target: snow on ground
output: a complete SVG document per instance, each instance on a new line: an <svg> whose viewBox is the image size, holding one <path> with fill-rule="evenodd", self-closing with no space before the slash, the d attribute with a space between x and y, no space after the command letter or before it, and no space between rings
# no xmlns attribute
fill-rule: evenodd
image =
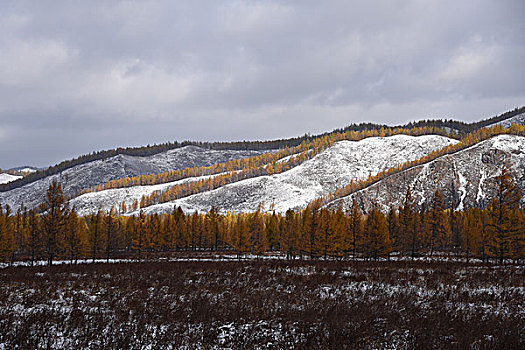
<svg viewBox="0 0 525 350"><path fill-rule="evenodd" d="M24 168L17 170L24 173L32 173L37 171L38 170L31 168L28 167Z"/></svg>
<svg viewBox="0 0 525 350"><path fill-rule="evenodd" d="M362 180L383 170L400 165L405 162L418 159L433 151L443 148L458 141L441 136L434 135L418 136L396 135L384 138L376 137L369 138L359 141L341 141L311 159L296 167L283 173L244 180L217 189L176 200L172 202L155 205L144 209L145 213L160 213L172 211L174 205L179 206L186 212L198 211L206 212L213 206L217 207L221 212L244 212L256 210L260 202L264 203L264 210L273 210L282 213L289 209L298 209L303 207L313 200L347 184L352 180Z"/></svg>
<svg viewBox="0 0 525 350"><path fill-rule="evenodd" d="M366 211L370 209L372 204L379 207L382 211L387 212L391 206L400 207L409 186L415 201L419 206L433 197L436 190L440 190L444 194L446 205L460 209L475 206L482 206L495 195L495 177L500 175L504 164L508 167L511 175L524 194L525 192L525 159L525 137L513 135L499 135L452 154L442 156L428 163L407 169L387 177L366 188L351 195L336 200L329 204L330 207L341 206L346 209L350 208L353 198L357 200L362 209Z"/></svg>
<svg viewBox="0 0 525 350"><path fill-rule="evenodd" d="M518 124L525 125L525 113L523 113L510 118L499 122L488 126L488 127L496 125L502 125L506 128L508 128L513 124Z"/></svg>
<svg viewBox="0 0 525 350"><path fill-rule="evenodd" d="M157 191L161 192L173 186L191 182L195 182L212 178L222 174L218 174L210 176L193 177L171 182L156 185L136 186L127 188L111 189L95 192L87 193L72 199L70 202L70 206L75 206L79 215L84 215L93 214L100 210L108 211L113 207L117 210L122 202L125 202L127 207L129 208L135 200L140 201L143 196L148 196ZM171 209L173 209L173 205L171 205Z"/></svg>
<svg viewBox="0 0 525 350"><path fill-rule="evenodd" d="M22 178L22 176L18 176L12 175L5 173L1 173L0 176L0 184L5 184L16 180Z"/></svg>
<svg viewBox="0 0 525 350"><path fill-rule="evenodd" d="M186 146L149 156L142 157L138 156L119 155L105 159L93 161L70 168L59 173L39 180L9 191L0 193L0 203L9 205L16 211L23 203L27 208L35 207L40 204L50 184L54 181L61 183L65 196L74 196L84 189L103 184L109 180L147 174L151 174L197 166L208 166L232 160L250 157L273 151L229 150L211 150L193 146Z"/></svg>
<svg viewBox="0 0 525 350"><path fill-rule="evenodd" d="M462 174L458 171L457 173L459 181L459 188L460 196L460 200L459 204L456 209L458 211L463 211L464 207L464 201L466 196L468 192L467 191L466 186L468 182Z"/></svg>

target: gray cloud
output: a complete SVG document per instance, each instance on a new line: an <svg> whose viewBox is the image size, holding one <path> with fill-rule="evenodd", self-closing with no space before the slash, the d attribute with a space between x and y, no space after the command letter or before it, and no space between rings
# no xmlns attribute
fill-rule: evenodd
<svg viewBox="0 0 525 350"><path fill-rule="evenodd" d="M370 121L394 124L416 119L450 117L469 121L486 117L525 104L525 25L521 17L525 7L521 1L369 1L365 2L329 1L221 1L176 2L166 1L19 2L0 4L0 167L5 168L23 164L49 165L77 155L108 147L146 144L171 140L230 140L278 138L325 131L355 122Z"/></svg>

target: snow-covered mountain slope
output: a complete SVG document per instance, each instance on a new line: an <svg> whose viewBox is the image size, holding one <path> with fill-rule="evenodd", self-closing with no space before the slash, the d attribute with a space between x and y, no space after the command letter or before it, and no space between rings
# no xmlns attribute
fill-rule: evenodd
<svg viewBox="0 0 525 350"><path fill-rule="evenodd" d="M496 188L494 178L499 175L504 165L508 168L514 180L525 195L525 137L510 135L500 135L453 154L442 156L429 163L411 168L388 177L356 193L330 203L330 207L341 206L345 209L349 209L354 198L366 213L374 204L384 211L388 211L390 206L399 207L402 203L408 188L410 188L416 204L420 205L431 200L435 191L439 189L444 195L447 207L461 209L475 205L482 206L486 205L493 196Z"/></svg>
<svg viewBox="0 0 525 350"><path fill-rule="evenodd" d="M509 128L512 124L516 124L525 125L525 113L523 113L510 118L491 125L489 125L489 127L495 125L502 125L506 128Z"/></svg>
<svg viewBox="0 0 525 350"><path fill-rule="evenodd" d="M62 184L65 195L70 196L77 194L80 190L101 184L113 179L154 173L197 166L207 166L236 159L249 157L265 153L261 151L249 151L209 150L194 146L187 146L150 156L142 157L120 155L103 160L99 160L76 166L66 170L59 174L47 177L19 188L4 192L0 192L0 204L8 204L13 208L17 208L23 204L28 207L34 207L42 201L45 192L51 183L56 180Z"/></svg>
<svg viewBox="0 0 525 350"><path fill-rule="evenodd" d="M5 173L1 173L0 176L0 184L3 184L11 182L16 180L22 178L22 176L17 176Z"/></svg>
<svg viewBox="0 0 525 350"><path fill-rule="evenodd" d="M181 180L157 185L139 186L135 186L127 188L113 189L87 193L72 199L69 204L75 207L78 214L81 215L93 214L100 210L109 211L112 207L118 210L119 207L123 201L127 207L131 206L135 200L140 201L143 196L148 196L157 191L161 192L172 186L192 182L208 179L219 175L221 174L216 175L186 178Z"/></svg>
<svg viewBox="0 0 525 350"><path fill-rule="evenodd" d="M146 213L159 213L171 211L175 205L180 206L188 212L197 210L201 212L208 211L213 205L221 211L243 212L256 210L259 204L263 201L265 210L275 210L282 213L289 209L298 209L303 207L311 201L355 180L362 180L383 170L413 160L418 159L433 151L458 141L435 135L415 137L403 135L382 138L374 137L355 142L351 141L341 141L301 165L280 174L259 177L245 180L210 191L183 198L169 203L159 204L144 209Z"/></svg>

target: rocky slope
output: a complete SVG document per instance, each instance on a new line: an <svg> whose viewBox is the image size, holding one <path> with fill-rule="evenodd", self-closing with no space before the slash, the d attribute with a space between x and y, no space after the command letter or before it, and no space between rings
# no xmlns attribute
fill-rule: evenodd
<svg viewBox="0 0 525 350"><path fill-rule="evenodd" d="M248 157L264 153L259 151L225 151L209 150L194 146L187 146L150 156L142 157L120 155L103 160L99 160L80 165L66 170L59 174L47 177L19 188L4 192L0 192L0 204L7 204L16 210L22 204L28 207L36 206L41 202L46 190L53 181L57 180L62 184L65 195L70 196L74 195L83 189L102 184L109 180L131 176L163 172L168 170L181 169L196 166L209 166L217 163L226 162L230 160Z"/></svg>
<svg viewBox="0 0 525 350"><path fill-rule="evenodd" d="M392 137L380 138L368 138L357 142L349 141L341 141L303 164L283 173L270 176L263 176L234 183L215 190L198 194L167 203L152 206L145 209L145 213L161 213L171 211L174 206L180 206L187 212L197 211L201 212L208 211L213 205L221 211L244 212L257 210L259 203L264 203L264 210L275 210L282 213L289 209L298 209L303 207L311 201L354 180L364 179L385 169L396 166L407 161L418 159L431 152L458 141L444 137L435 135L415 137L403 135L397 135Z"/></svg>
<svg viewBox="0 0 525 350"><path fill-rule="evenodd" d="M385 212L392 206L396 207L400 206L409 187L417 204L421 205L430 200L437 189L443 192L448 207L461 209L466 207L486 205L495 193L495 177L501 174L502 167L507 166L514 180L525 195L525 137L510 135L500 135L453 154L440 157L433 161L423 165L414 167L388 177L356 193L330 203L330 207L341 206L345 209L349 209L354 198L365 212L375 205Z"/></svg>

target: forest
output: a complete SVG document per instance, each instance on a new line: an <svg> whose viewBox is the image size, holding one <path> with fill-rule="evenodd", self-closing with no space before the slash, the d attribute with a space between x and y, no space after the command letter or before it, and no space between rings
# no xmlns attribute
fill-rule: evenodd
<svg viewBox="0 0 525 350"><path fill-rule="evenodd" d="M259 257L277 251L288 259L329 260L374 260L398 257L443 256L499 262L522 261L525 254L525 210L520 206L521 192L504 168L497 178L497 194L485 209L471 208L460 211L445 207L442 193L436 191L430 203L420 208L416 207L409 188L400 208L392 208L385 214L375 208L368 213L362 213L355 201L349 212L324 207L321 200L314 201L299 213L288 209L285 215L263 212L260 208L253 213L221 214L213 207L205 214L185 214L180 207L167 214L125 216L116 209L83 217L77 215L74 208L69 207L59 184L55 182L49 187L38 214L36 210L19 210L14 214L7 205L0 210L0 260L9 265L17 261L35 262L44 260L50 265L57 259L75 262L81 259L112 259L124 253L139 261L153 257L159 253L183 251L229 252L240 258L246 254Z"/></svg>

